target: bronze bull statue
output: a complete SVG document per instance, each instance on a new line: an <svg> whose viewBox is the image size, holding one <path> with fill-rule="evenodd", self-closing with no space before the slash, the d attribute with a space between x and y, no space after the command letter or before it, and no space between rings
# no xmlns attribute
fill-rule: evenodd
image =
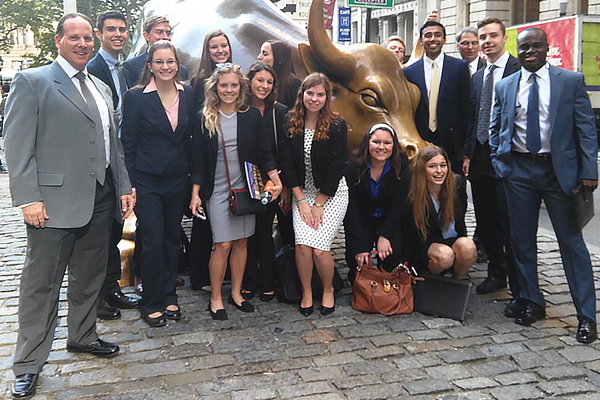
<svg viewBox="0 0 600 400"><path fill-rule="evenodd" d="M411 158L420 149L428 144L419 137L414 122L414 114L420 98L419 88L408 82L399 63L392 53L384 47L376 44L362 44L345 47L343 52L330 41L324 26L323 0L313 0L310 10L308 28L308 45L302 29L290 20L268 0L222 0L218 1L182 0L173 1L155 0L146 4L136 30L131 56L142 51L145 44L141 34L141 26L145 17L156 14L165 16L171 23L173 30L173 41L180 53L182 61L194 76L201 56L204 35L216 27L227 33L231 42L234 60L246 69L256 57L263 42L273 38L283 40L298 49L300 66L295 62L296 70L301 78L308 72L322 72L332 80L334 91L333 107L346 121L349 129L348 150L355 148L366 130L375 123L384 122L394 127Z"/></svg>

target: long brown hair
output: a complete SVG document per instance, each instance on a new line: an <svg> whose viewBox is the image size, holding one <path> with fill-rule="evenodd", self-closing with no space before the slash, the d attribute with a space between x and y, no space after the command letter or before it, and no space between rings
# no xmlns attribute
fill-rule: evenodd
<svg viewBox="0 0 600 400"><path fill-rule="evenodd" d="M277 97L277 85L278 81L274 71L272 67L265 63L261 61L255 61L249 68L246 75L248 82L248 94L247 92L248 100L247 99L248 105L251 105L252 103L253 94L251 90L251 84L252 80L257 73L262 71L266 71L270 73L272 77L273 81L273 87L271 91L268 96L264 100L265 108L273 108L275 101Z"/></svg>
<svg viewBox="0 0 600 400"><path fill-rule="evenodd" d="M206 99L203 111L204 121L204 125L208 130L211 137L217 132L220 124L220 98L218 97L217 90L218 81L220 76L229 73L234 73L239 79L239 95L236 101L235 106L236 111L243 111L247 110L246 103L246 96L248 88L248 84L246 79L243 74L240 65L228 64L226 66L215 69L211 77L206 81L205 90Z"/></svg>
<svg viewBox="0 0 600 400"><path fill-rule="evenodd" d="M153 62L153 56L156 51L162 49L169 49L173 51L174 57L176 61L178 71L174 78L175 83L179 83L179 71L180 65L178 57L177 52L174 46L170 41L166 40L159 40L151 45L148 51L147 59L142 73L138 84L134 87L138 88L142 88L148 85L154 75L149 69L148 65Z"/></svg>
<svg viewBox="0 0 600 400"><path fill-rule="evenodd" d="M205 80L210 78L216 67L216 64L212 60L210 56L209 45L210 40L217 37L224 36L226 39L229 47L230 55L227 62L232 62L232 50L229 38L224 32L219 29L216 29L209 32L205 37L203 45L203 50L197 73L195 79L194 77L193 85L195 88L200 80Z"/></svg>
<svg viewBox="0 0 600 400"><path fill-rule="evenodd" d="M297 99L294 108L290 111L291 117L288 132L290 137L304 134L305 115L306 109L303 99L305 91L320 84L325 88L326 94L326 101L317 118L317 121L314 138L315 141L325 140L329 139L328 133L330 124L337 114L333 110L331 104L331 98L332 94L330 81L324 74L316 72L306 77L301 86L298 92Z"/></svg>
<svg viewBox="0 0 600 400"><path fill-rule="evenodd" d="M410 198L413 205L413 215L416 227L425 241L427 237L427 229L428 219L431 212L428 200L429 194L427 186L427 177L426 166L427 162L438 155L443 155L448 166L448 174L441 188L439 196L440 204L440 221L443 229L446 229L454 219L455 178L446 152L438 146L431 145L420 150L412 161L411 166L412 174Z"/></svg>
<svg viewBox="0 0 600 400"><path fill-rule="evenodd" d="M382 123L378 123L369 128L358 145L357 149L353 151L350 157L357 165L358 179L357 184L360 183L361 179L366 172L368 163L371 161L371 156L369 150L369 142L373 133L379 130L389 132L392 137L393 145L392 155L389 158L390 162L390 166L397 179L400 179L402 159L407 157L405 150L400 144L394 129L390 126Z"/></svg>
<svg viewBox="0 0 600 400"><path fill-rule="evenodd" d="M273 68L279 82L278 100L285 99L292 97L297 93L291 93L293 89L292 84L292 76L294 78L292 60L292 50L290 45L280 40L268 40L266 43L270 44L273 57Z"/></svg>

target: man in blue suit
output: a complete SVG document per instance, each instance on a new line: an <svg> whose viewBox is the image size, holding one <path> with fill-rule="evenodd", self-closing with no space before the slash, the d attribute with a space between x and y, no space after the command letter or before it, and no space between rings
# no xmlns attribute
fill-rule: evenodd
<svg viewBox="0 0 600 400"><path fill-rule="evenodd" d="M478 71L473 75L471 86L471 96L474 106L464 151L463 172L470 180L479 236L489 258L487 278L477 286L477 293L482 294L494 292L506 287L508 276L513 299L505 310L505 315L514 318L514 310L519 297L518 280L516 276L514 260L510 243L510 228L506 198L502 181L498 178L492 166L489 142L489 130L493 100L493 87L502 79L519 71L520 67L519 61L505 50L506 36L504 23L500 19L493 17L487 17L478 23L478 32L481 47L487 57L486 68Z"/></svg>
<svg viewBox="0 0 600 400"><path fill-rule="evenodd" d="M171 40L172 31L169 22L165 17L155 15L146 19L143 25L143 35L148 44L148 48L154 43L159 40ZM148 53L147 54L147 49L143 53L124 62L123 65L123 69L128 87L131 88L137 84L145 65ZM189 76L187 69L182 65L180 65L179 76L180 81L188 80Z"/></svg>
<svg viewBox="0 0 600 400"><path fill-rule="evenodd" d="M537 246L536 239L540 201L544 200L558 240L563 266L579 322L576 338L581 343L591 343L597 339L595 289L590 257L581 232L576 223L572 192L579 183L590 192L598 186L597 156L598 146L593 113L582 74L551 66L546 61L548 44L545 32L539 28L529 28L518 34L517 41L518 58L522 66L521 71L500 81L495 87L495 99L491 129L492 163L497 173L504 181L510 216L512 242L523 304L515 323L527 326L545 317L545 300L539 288L537 272Z"/></svg>
<svg viewBox="0 0 600 400"><path fill-rule="evenodd" d="M121 12L114 10L102 12L98 17L95 34L101 43L101 47L97 53L87 65L88 71L110 87L112 95L113 105L120 119L122 118L121 106L124 93L128 89L119 59L119 54L122 50L128 38L128 33L125 16ZM119 309L130 309L137 308L139 304L139 299L124 295L121 290L118 281L121 277L121 269L120 252L117 246L122 237L122 221L114 219L109 244L109 253L106 277L99 296L97 316L101 319L110 320L120 318L121 314ZM115 121L115 126L119 126L119 121Z"/></svg>
<svg viewBox="0 0 600 400"><path fill-rule="evenodd" d="M462 175L462 161L464 141L467 131L471 108L469 88L470 80L470 74L467 62L444 54L441 49L446 42L446 32L444 26L436 21L428 21L420 28L420 41L423 46L426 56L404 69L404 73L408 81L418 86L421 92L421 98L415 114L415 124L420 135L423 139L441 147L448 153L454 172ZM433 97L437 98L436 103L429 100ZM437 76L437 80L432 79Z"/></svg>

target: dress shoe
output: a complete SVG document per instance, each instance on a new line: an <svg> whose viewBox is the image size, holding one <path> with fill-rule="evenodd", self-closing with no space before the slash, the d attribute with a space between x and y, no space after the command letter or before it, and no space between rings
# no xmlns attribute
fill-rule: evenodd
<svg viewBox="0 0 600 400"><path fill-rule="evenodd" d="M313 312L313 305L312 305L308 307L304 307L300 306L299 310L302 315L306 317L311 315Z"/></svg>
<svg viewBox="0 0 600 400"><path fill-rule="evenodd" d="M175 287L180 287L185 285L185 283L184 279L180 277L176 277L175 282Z"/></svg>
<svg viewBox="0 0 600 400"><path fill-rule="evenodd" d="M320 313L322 316L326 316L332 314L335 310L335 305L331 307L326 307L322 305L320 307Z"/></svg>
<svg viewBox="0 0 600 400"><path fill-rule="evenodd" d="M243 312L248 312L246 313L254 312L255 309L254 306L247 301L244 301L239 305L236 303L232 296L228 296L228 302L239 310Z"/></svg>
<svg viewBox="0 0 600 400"><path fill-rule="evenodd" d="M486 294L495 292L499 290L507 287L506 277L503 279L491 277L488 276L485 280L480 283L476 288L476 294Z"/></svg>
<svg viewBox="0 0 600 400"><path fill-rule="evenodd" d="M529 302L527 306L515 320L515 323L520 325L529 326L539 320L545 318L545 308L533 302Z"/></svg>
<svg viewBox="0 0 600 400"><path fill-rule="evenodd" d="M28 373L16 376L12 388L12 399L28 399L34 396L36 391L37 380L39 375L31 373Z"/></svg>
<svg viewBox="0 0 600 400"><path fill-rule="evenodd" d="M259 294L259 299L264 302L269 302L273 300L275 296L275 293L267 294L262 292L260 293Z"/></svg>
<svg viewBox="0 0 600 400"><path fill-rule="evenodd" d="M181 319L182 317L181 311L179 307L178 308L177 310L172 310L166 309L165 312L166 319L176 321Z"/></svg>
<svg viewBox="0 0 600 400"><path fill-rule="evenodd" d="M217 311L213 312L211 306L209 302L208 309L208 310L213 320L219 320L223 321L228 319L228 317L227 313L225 309L218 309Z"/></svg>
<svg viewBox="0 0 600 400"><path fill-rule="evenodd" d="M523 299L517 298L513 298L507 305L504 311L504 315L509 318L516 318L523 312L524 312L527 307L527 303Z"/></svg>
<svg viewBox="0 0 600 400"><path fill-rule="evenodd" d="M118 354L119 350L119 346L113 343L108 342L98 338L97 340L89 344L84 346L73 344L67 344L67 351L71 352L80 353L87 353L101 358L105 358L112 357Z"/></svg>
<svg viewBox="0 0 600 400"><path fill-rule="evenodd" d="M105 297L106 302L110 305L117 308L122 309L134 309L139 307L140 299L124 295L120 290L113 292Z"/></svg>
<svg viewBox="0 0 600 400"><path fill-rule="evenodd" d="M165 313L162 313L162 314L156 317L151 317L148 315L143 315L142 317L145 322L151 327L161 327L166 325L167 321Z"/></svg>
<svg viewBox="0 0 600 400"><path fill-rule="evenodd" d="M594 342L598 338L597 331L597 326L595 322L587 318L582 318L578 325L578 329L576 335L576 340L581 343L585 343L588 344Z"/></svg>
<svg viewBox="0 0 600 400"><path fill-rule="evenodd" d="M99 299L98 304L97 314L97 318L105 320L113 320L117 319L121 317L121 313L119 309L110 305L103 299Z"/></svg>

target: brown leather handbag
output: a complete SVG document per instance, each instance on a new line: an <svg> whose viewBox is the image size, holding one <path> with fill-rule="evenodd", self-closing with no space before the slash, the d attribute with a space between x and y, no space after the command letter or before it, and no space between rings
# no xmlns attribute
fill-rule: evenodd
<svg viewBox="0 0 600 400"><path fill-rule="evenodd" d="M391 273L371 266L363 267L357 267L357 271L353 287L352 308L356 310L386 315L405 314L411 313L414 307L411 280L407 263L394 269Z"/></svg>

